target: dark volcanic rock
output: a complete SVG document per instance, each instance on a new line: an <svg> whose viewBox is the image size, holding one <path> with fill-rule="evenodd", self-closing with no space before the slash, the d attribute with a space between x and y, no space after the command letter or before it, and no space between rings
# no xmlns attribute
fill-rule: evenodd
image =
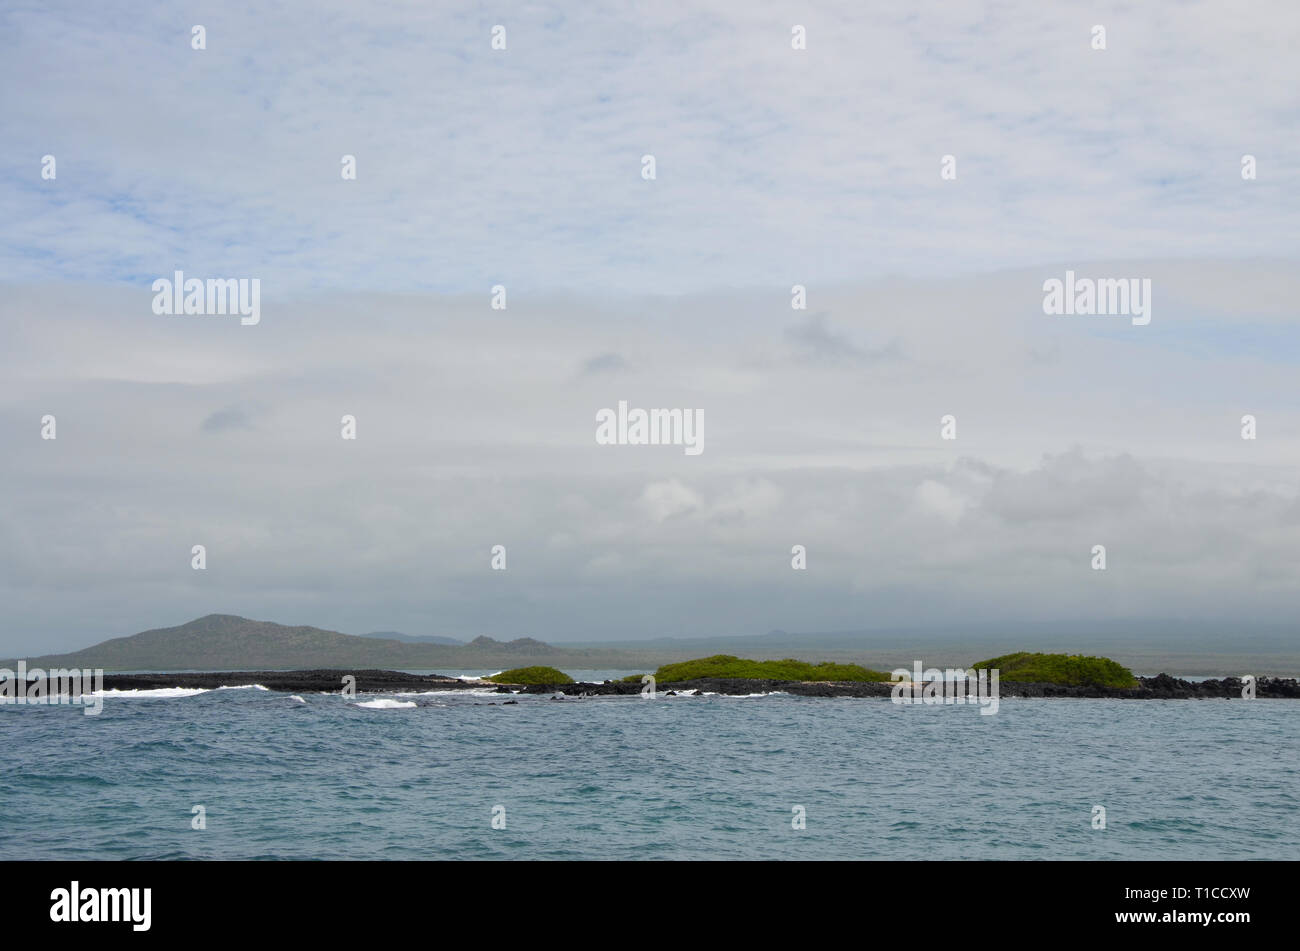
<svg viewBox="0 0 1300 951"><path fill-rule="evenodd" d="M999 697L1044 698L1183 699L1212 698L1241 699L1242 683L1237 677L1195 683L1161 674L1151 678L1139 678L1139 686L1132 688L1099 687L999 681ZM657 684L658 692L667 695L694 689L698 693L733 695L782 692L792 695L814 697L891 697L895 684L887 682L797 682L770 680L703 678L690 681ZM499 692L517 691L529 694L554 694L562 691L567 697L636 695L641 691L640 683L607 682L599 684L532 685L518 688L498 687ZM1295 679L1259 678L1255 692L1258 698L1300 698L1300 684Z"/></svg>
<svg viewBox="0 0 1300 951"><path fill-rule="evenodd" d="M128 674L104 674L105 689L129 690L174 687L207 688L260 684L271 690L296 693L311 692L340 692L343 688L343 678L348 675L355 676L357 692L384 692L422 690L455 689L467 686L464 682L453 678L379 670L319 670Z"/></svg>
<svg viewBox="0 0 1300 951"><path fill-rule="evenodd" d="M420 675L382 670L321 670L132 674L105 674L104 688L123 690L174 687L208 688L260 684L274 691L338 693L342 688L344 675L354 675L358 693L482 689L486 684L433 675ZM999 697L1157 699L1242 698L1242 680L1232 677L1195 683L1165 675L1140 679L1137 688L1116 688L999 681ZM780 692L805 697L891 697L895 685L888 682L801 682L715 678L704 678L690 681L656 684L660 694L681 696L685 692L743 695ZM512 686L496 685L496 693L563 696L567 698L614 696L634 696L642 692L640 682L608 681L599 683ZM1300 698L1300 684L1294 679L1260 677L1255 685L1257 698Z"/></svg>
<svg viewBox="0 0 1300 951"><path fill-rule="evenodd" d="M1213 698L1238 699L1242 697L1243 681L1235 677L1193 683L1163 674L1150 678L1138 678L1143 688L1151 692L1153 696L1161 698ZM1300 684L1294 679L1259 677L1256 683L1256 697L1269 699L1288 698L1300 698Z"/></svg>

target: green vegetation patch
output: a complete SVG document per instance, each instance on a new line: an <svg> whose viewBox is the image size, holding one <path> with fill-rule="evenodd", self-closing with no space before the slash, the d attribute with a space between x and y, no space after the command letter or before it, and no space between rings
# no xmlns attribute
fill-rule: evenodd
<svg viewBox="0 0 1300 951"><path fill-rule="evenodd" d="M571 684L575 682L571 677L555 668L548 666L530 666L507 670L484 679L495 683L529 685Z"/></svg>
<svg viewBox="0 0 1300 951"><path fill-rule="evenodd" d="M1089 685L1124 688L1137 687L1137 680L1129 669L1108 658L1090 656L1025 652L1021 651L973 664L976 669L999 669L1000 681L1046 683L1077 686Z"/></svg>
<svg viewBox="0 0 1300 951"><path fill-rule="evenodd" d="M728 655L716 655L710 657L660 666L655 673L656 681L665 683L707 678L757 679L795 681L889 681L889 674L857 665L826 662L816 665L793 659L759 661L743 659ZM624 679L629 682L639 682L642 675L634 675Z"/></svg>

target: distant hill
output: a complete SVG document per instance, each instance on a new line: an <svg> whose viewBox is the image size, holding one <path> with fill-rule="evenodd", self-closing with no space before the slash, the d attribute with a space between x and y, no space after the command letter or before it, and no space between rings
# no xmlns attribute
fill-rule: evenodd
<svg viewBox="0 0 1300 951"><path fill-rule="evenodd" d="M501 642L487 636L479 636L469 643L468 647L477 650L500 652L516 656L559 651L564 652L564 648L556 648L537 640L530 638L521 638L506 642Z"/></svg>
<svg viewBox="0 0 1300 951"><path fill-rule="evenodd" d="M307 626L289 626L216 613L179 625L111 639L76 652L25 658L31 666L153 671L200 670L404 669L456 673L464 670L551 666L564 670L653 670L662 665L722 652L755 660L791 658L858 664L880 670L911 666L918 657L933 666L968 665L978 659L1030 648L1037 650L1059 645L1071 652L1103 653L1140 674L1238 676L1245 671L1285 677L1300 674L1300 658L1293 629L1261 630L1249 642L1225 644L1222 629L1205 622L1113 622L1044 631L965 625L958 629L915 629L799 634L775 631L757 637L661 638L651 641L556 646L527 637L504 642L482 635L468 643L383 632L359 636ZM14 668L17 660L0 660L0 666Z"/></svg>
<svg viewBox="0 0 1300 951"><path fill-rule="evenodd" d="M466 641L439 635L413 635L392 631L383 631L381 632L370 632L359 636L369 638L395 640L410 643L422 643L464 646Z"/></svg>
<svg viewBox="0 0 1300 951"><path fill-rule="evenodd" d="M628 663L627 652L597 649L561 649L528 637L506 642L480 636L469 644L421 643L381 637L350 635L308 626L289 626L230 615L213 614L179 625L111 639L72 653L26 658L30 667L84 667L123 670L239 670L337 668L436 669L514 667L524 662L595 668ZM16 661L4 661L11 669Z"/></svg>

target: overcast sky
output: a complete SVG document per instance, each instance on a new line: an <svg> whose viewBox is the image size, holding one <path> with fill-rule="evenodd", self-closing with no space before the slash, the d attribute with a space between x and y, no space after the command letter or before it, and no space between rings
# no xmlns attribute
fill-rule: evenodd
<svg viewBox="0 0 1300 951"><path fill-rule="evenodd" d="M1285 3L1047 3L949 3L920 4L592 4L578 17L556 5L383 4L6 4L0 11L0 600L0 654L69 648L214 612L340 629L581 640L1073 617L1225 617L1237 631L1292 616L1300 571L1299 100L1300 7ZM262 320L153 314L151 283L181 268L190 277L258 277ZM1044 315L1042 282L1065 274L1152 280L1152 320ZM596 412L619 403L704 410L704 450L595 444ZM341 415L357 416L358 439L340 439ZM939 439L942 415L957 416L957 440ZM807 285L808 309L791 309L791 285ZM808 570L790 569L793 544L807 546ZM492 284L507 286L508 309L489 307ZM42 415L57 416L57 440L40 439ZM192 545L207 546L207 570L190 569ZM495 544L507 546L507 571L488 567ZM792 25L807 26L807 50L791 50ZM1107 571L1090 569L1094 544L1107 546ZM1258 417L1258 439L1239 438L1246 413ZM506 26L507 50L490 49L492 25ZM357 180L340 178L342 155L356 155ZM940 179L942 155L956 156L957 180ZM1258 179L1242 180L1241 155L1256 156ZM205 25L207 49L191 49L192 25ZM1093 25L1105 25L1107 50L1091 49ZM656 156L656 180L641 177L643 154ZM44 155L56 156L57 179L41 178Z"/></svg>

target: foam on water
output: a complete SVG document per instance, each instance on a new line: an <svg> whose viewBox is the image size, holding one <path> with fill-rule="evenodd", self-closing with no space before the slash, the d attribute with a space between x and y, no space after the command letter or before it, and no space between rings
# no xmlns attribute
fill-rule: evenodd
<svg viewBox="0 0 1300 951"><path fill-rule="evenodd" d="M210 692L209 688L197 688L170 687L166 688L120 690L115 687L82 695L92 697L143 699L157 699L190 697Z"/></svg>
<svg viewBox="0 0 1300 951"><path fill-rule="evenodd" d="M405 709L418 707L414 701L400 701L388 698L379 698L371 700L358 702L354 706L367 709Z"/></svg>

